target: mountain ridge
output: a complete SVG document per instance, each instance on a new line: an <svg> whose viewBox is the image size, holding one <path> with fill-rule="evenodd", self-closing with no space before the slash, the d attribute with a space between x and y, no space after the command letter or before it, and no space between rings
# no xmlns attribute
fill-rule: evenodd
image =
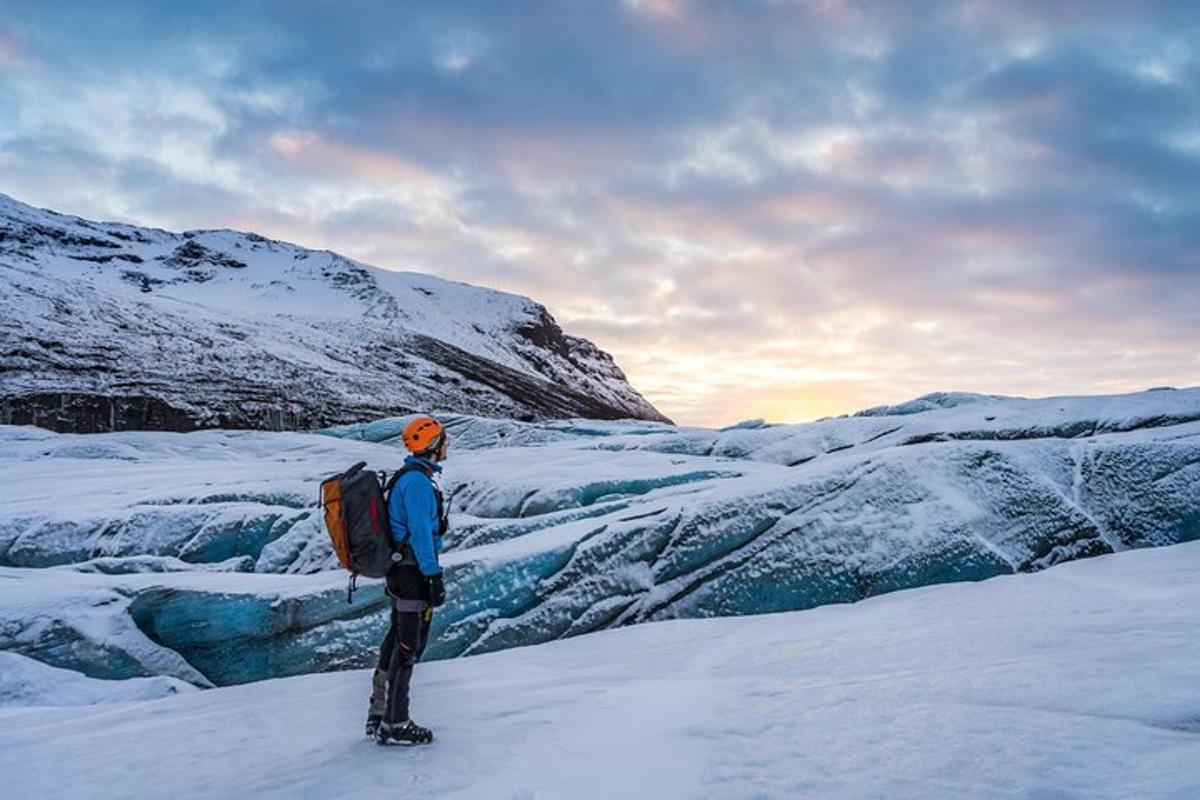
<svg viewBox="0 0 1200 800"><path fill-rule="evenodd" d="M208 428L306 429L428 410L539 420L572 417L668 420L633 388L611 357L588 340L565 333L545 308L528 298L417 273L384 270L333 253L226 229L191 230L178 233L115 222L97 222L30 206L0 193L0 284L12 301L0 324L0 423L39 425L60 431L85 432L134 429L181 430Z"/></svg>

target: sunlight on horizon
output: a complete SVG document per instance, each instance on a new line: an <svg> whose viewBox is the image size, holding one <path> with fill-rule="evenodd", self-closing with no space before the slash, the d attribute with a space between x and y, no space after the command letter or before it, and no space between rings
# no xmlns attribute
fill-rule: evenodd
<svg viewBox="0 0 1200 800"><path fill-rule="evenodd" d="M546 306L565 330L610 352L637 390L666 415L684 424L725 425L750 418L797 422L901 402L935 390L1032 396L1124 392L1159 385L1200 385L1200 253L1197 90L1200 14L1186 5L1106 3L1084 22L1082 8L985 0L912 11L903 4L773 3L734 6L657 0L620 3L543 4L537 13L513 13L502 4L380 4L367 17L309 5L280 18L261 6L240 7L236 22L189 6L172 13L61 12L51 5L0 11L0 190L59 212L175 229L235 227L339 253L364 262L522 294Z"/></svg>

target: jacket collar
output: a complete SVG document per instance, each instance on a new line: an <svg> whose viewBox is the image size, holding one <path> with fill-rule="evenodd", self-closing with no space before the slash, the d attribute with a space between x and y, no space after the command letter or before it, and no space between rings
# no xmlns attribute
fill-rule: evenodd
<svg viewBox="0 0 1200 800"><path fill-rule="evenodd" d="M408 455L405 459L405 465L418 465L438 474L442 471L442 466L431 459L422 456Z"/></svg>

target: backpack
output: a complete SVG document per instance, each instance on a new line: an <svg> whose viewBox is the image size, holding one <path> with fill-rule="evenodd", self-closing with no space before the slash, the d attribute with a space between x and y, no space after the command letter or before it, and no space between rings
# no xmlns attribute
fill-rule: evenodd
<svg viewBox="0 0 1200 800"><path fill-rule="evenodd" d="M357 575L375 578L385 577L393 563L403 558L393 544L382 473L366 470L366 462L359 462L344 472L330 477L321 483L321 504L324 514L325 526L340 565L351 573L347 597L349 604L357 587Z"/></svg>
<svg viewBox="0 0 1200 800"><path fill-rule="evenodd" d="M340 565L350 573L347 600L351 603L359 575L375 578L385 577L394 564L416 564L415 555L407 542L397 545L393 539L388 510L390 495L400 477L407 472L423 469L413 464L398 470L385 483L386 473L366 470L366 462L359 462L344 472L330 477L321 483L321 504L326 528ZM439 516L443 519L439 535L444 531L445 525L442 498L438 491Z"/></svg>

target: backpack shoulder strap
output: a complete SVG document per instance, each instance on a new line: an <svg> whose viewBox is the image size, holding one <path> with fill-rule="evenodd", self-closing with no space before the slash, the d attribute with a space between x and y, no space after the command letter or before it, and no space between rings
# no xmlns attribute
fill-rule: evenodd
<svg viewBox="0 0 1200 800"><path fill-rule="evenodd" d="M403 475L411 472L418 471L424 474L428 477L432 478L431 471L418 464L407 464L400 469L393 473L388 481L384 490L385 500L390 503L391 494L399 480Z"/></svg>
<svg viewBox="0 0 1200 800"><path fill-rule="evenodd" d="M384 492L384 503L386 508L390 508L391 496L400 478L404 475L411 472L419 472L425 475L433 484L432 471L420 464L407 464L400 469L393 473L386 485ZM434 492L438 503L439 517L442 517L442 496L434 483ZM397 543L393 542L393 546L398 550L403 551L408 545L408 536L406 535L404 541Z"/></svg>

